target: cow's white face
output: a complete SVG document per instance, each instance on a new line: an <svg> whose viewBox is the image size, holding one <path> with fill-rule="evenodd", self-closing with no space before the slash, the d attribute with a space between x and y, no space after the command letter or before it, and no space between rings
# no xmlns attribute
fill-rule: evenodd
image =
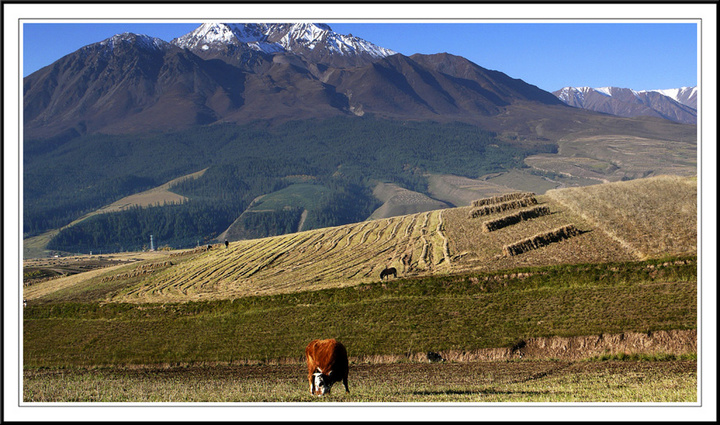
<svg viewBox="0 0 720 425"><path fill-rule="evenodd" d="M314 385L316 389L316 395L324 395L327 393L329 394L332 383L320 372L316 372L313 374L314 380Z"/></svg>

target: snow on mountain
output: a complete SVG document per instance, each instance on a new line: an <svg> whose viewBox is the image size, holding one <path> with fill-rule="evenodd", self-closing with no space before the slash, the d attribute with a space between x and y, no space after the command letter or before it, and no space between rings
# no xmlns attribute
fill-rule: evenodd
<svg viewBox="0 0 720 425"><path fill-rule="evenodd" d="M568 105L576 107L625 117L648 116L659 117L685 123L696 123L697 117L696 103L697 91L696 87L685 87L678 89L637 91L632 89L607 86L598 88L582 87L565 87L554 92L555 96Z"/></svg>
<svg viewBox="0 0 720 425"><path fill-rule="evenodd" d="M602 94L604 94L608 96L612 96L611 90L612 92L612 87L602 87L600 88L595 88L596 91ZM589 88L584 88L587 89Z"/></svg>
<svg viewBox="0 0 720 425"><path fill-rule="evenodd" d="M555 93L557 97L565 103L571 105L580 104L584 101L585 95L594 89L587 87L565 87Z"/></svg>
<svg viewBox="0 0 720 425"><path fill-rule="evenodd" d="M642 91L644 92L656 92L668 97L680 103L691 107L697 110L697 86L692 87L685 87L669 89L653 90Z"/></svg>
<svg viewBox="0 0 720 425"><path fill-rule="evenodd" d="M265 24L230 24L204 23L195 30L178 38L172 40L171 43L183 48L193 50L197 49L204 50L231 45L246 45L251 49L268 53L278 52L283 50L282 46L267 41L267 33L269 26Z"/></svg>
<svg viewBox="0 0 720 425"><path fill-rule="evenodd" d="M293 24L279 42L286 50L293 51L295 46L299 45L312 50L319 46L324 40L326 48L331 52L343 55L347 55L360 54L364 53L376 58L380 58L392 55L397 53L389 49L383 48L360 38L349 35L343 35L332 31L329 26L322 24Z"/></svg>
<svg viewBox="0 0 720 425"><path fill-rule="evenodd" d="M118 46L125 44L127 45L131 44L143 48L150 50L163 50L170 46L169 43L161 39L145 35L125 32L127 33L119 34L97 43L86 47L97 46L102 46L108 48L111 52Z"/></svg>
<svg viewBox="0 0 720 425"><path fill-rule="evenodd" d="M697 87L685 87L669 89L651 90L642 90L638 91L626 88L610 87L593 88L585 86L586 87L565 87L557 91L557 97L567 103L572 98L576 98L583 99L588 93L593 91L600 94L611 97L619 92L631 93L636 96L639 96L646 93L658 93L684 105L689 106L696 109Z"/></svg>
<svg viewBox="0 0 720 425"><path fill-rule="evenodd" d="M343 55L360 55L365 54L375 58L380 58L396 54L392 50L383 48L360 38L349 35L342 35L335 32L326 24L305 23L285 24L243 23L205 23L193 31L170 42L182 48L207 50L226 45L245 45L252 49L269 53L275 53L284 51L295 52L304 49L313 50L322 45L331 53Z"/></svg>

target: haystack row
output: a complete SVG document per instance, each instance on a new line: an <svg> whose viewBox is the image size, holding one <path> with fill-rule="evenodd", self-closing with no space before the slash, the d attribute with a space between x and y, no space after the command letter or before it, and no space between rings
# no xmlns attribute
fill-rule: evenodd
<svg viewBox="0 0 720 425"><path fill-rule="evenodd" d="M513 225L525 220L527 220L551 214L550 213L550 209L546 206L539 206L525 210L493 220L485 221L483 224L483 232L489 232Z"/></svg>
<svg viewBox="0 0 720 425"><path fill-rule="evenodd" d="M496 204L519 199L528 198L534 197L535 194L531 192L515 192L517 193L512 193L486 198L475 200L472 202L472 206L477 207L488 205Z"/></svg>
<svg viewBox="0 0 720 425"><path fill-rule="evenodd" d="M503 254L508 257L524 253L525 252L543 247L552 243L561 241L575 236L579 234L578 228L571 224L553 230L548 232L539 234L529 238L524 239L513 244L507 245L503 247Z"/></svg>
<svg viewBox="0 0 720 425"><path fill-rule="evenodd" d="M537 199L532 196L531 197L527 197L505 202L498 204L487 205L471 210L470 214L470 218L475 218L516 209L526 207L537 204Z"/></svg>

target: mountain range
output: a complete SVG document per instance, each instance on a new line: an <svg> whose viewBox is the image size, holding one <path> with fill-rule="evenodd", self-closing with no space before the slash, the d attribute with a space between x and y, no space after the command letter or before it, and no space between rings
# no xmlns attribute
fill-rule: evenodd
<svg viewBox="0 0 720 425"><path fill-rule="evenodd" d="M567 105L566 100L526 82L447 53L403 55L354 36L337 34L326 24L206 24L169 42L144 35L123 33L82 48L23 78L23 157L24 235L34 236L74 223L60 233L66 245L54 241L58 250L72 250L104 244L105 250L141 245L162 226L162 238L182 246L219 237L233 224L245 233L260 236L354 222L389 211L416 211L418 200L429 207L467 201L479 192L447 183L457 176L469 179L520 172L523 177L508 185L472 181L485 194L553 187L641 177L672 170L693 174L695 127L680 125L657 114L639 118L623 118ZM668 164L637 163L632 151L616 161L603 155L625 154L626 148L600 153L593 138L612 135L613 140L643 140L677 143L682 159L668 159ZM201 170L205 173L170 188L186 202L107 214L92 215L101 207ZM381 199L375 195L380 184L395 188L396 198ZM558 148L572 140L580 140L563 156ZM691 115L692 108L675 101L679 110ZM596 96L578 92L567 99ZM119 235L138 236L126 244ZM646 96L668 98L666 94L654 93ZM535 155L534 166L524 160ZM689 95L678 90L677 100Z"/></svg>
<svg viewBox="0 0 720 425"><path fill-rule="evenodd" d="M552 93L570 106L626 117L648 116L662 118L682 123L697 124L697 87L685 87L674 89L637 91L629 88L607 87L598 88L582 87L565 87Z"/></svg>
<svg viewBox="0 0 720 425"><path fill-rule="evenodd" d="M299 24L252 25L204 24L193 32L168 42L147 36L125 33L85 47L24 78L24 127L26 139L45 138L60 134L123 133L175 129L179 127L224 122L242 123L260 119L287 120L371 113L389 118L476 121L478 116L498 115L504 107L517 102L530 101L547 105L563 105L552 94L500 72L485 69L461 57L445 54L404 56L355 37L336 34L325 25Z"/></svg>

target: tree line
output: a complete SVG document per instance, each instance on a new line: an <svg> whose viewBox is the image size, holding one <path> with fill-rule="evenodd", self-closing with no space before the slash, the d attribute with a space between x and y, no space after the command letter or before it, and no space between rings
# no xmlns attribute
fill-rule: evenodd
<svg viewBox="0 0 720 425"><path fill-rule="evenodd" d="M372 187L378 181L391 182L412 190L427 194L426 173L454 174L474 178L492 172L523 166L522 160L528 155L557 150L554 144L525 146L500 142L494 134L468 124L388 121L369 117L340 117L324 120L295 121L276 126L263 122L241 125L230 124L199 127L180 132L136 135L90 135L48 144L29 152L24 159L24 234L32 235L63 226L85 214L125 196L157 186L176 177L207 168L202 178L184 180L171 190L191 199L187 204L121 212L130 218L94 218L95 224L85 224L54 242L65 247L89 241L123 247L126 238L123 234L132 228L140 240L149 240L150 223L155 219L160 227L177 228L168 240L179 241L202 234L206 237L224 230L258 196L274 192L292 184L288 176L307 175L330 190L308 214L304 228L333 226L365 219L378 205L372 194ZM289 229L295 221L293 214L278 213L254 218L257 229ZM214 227L204 223L208 214L216 223ZM82 228L89 236L79 236ZM192 219L194 213L203 218Z"/></svg>

